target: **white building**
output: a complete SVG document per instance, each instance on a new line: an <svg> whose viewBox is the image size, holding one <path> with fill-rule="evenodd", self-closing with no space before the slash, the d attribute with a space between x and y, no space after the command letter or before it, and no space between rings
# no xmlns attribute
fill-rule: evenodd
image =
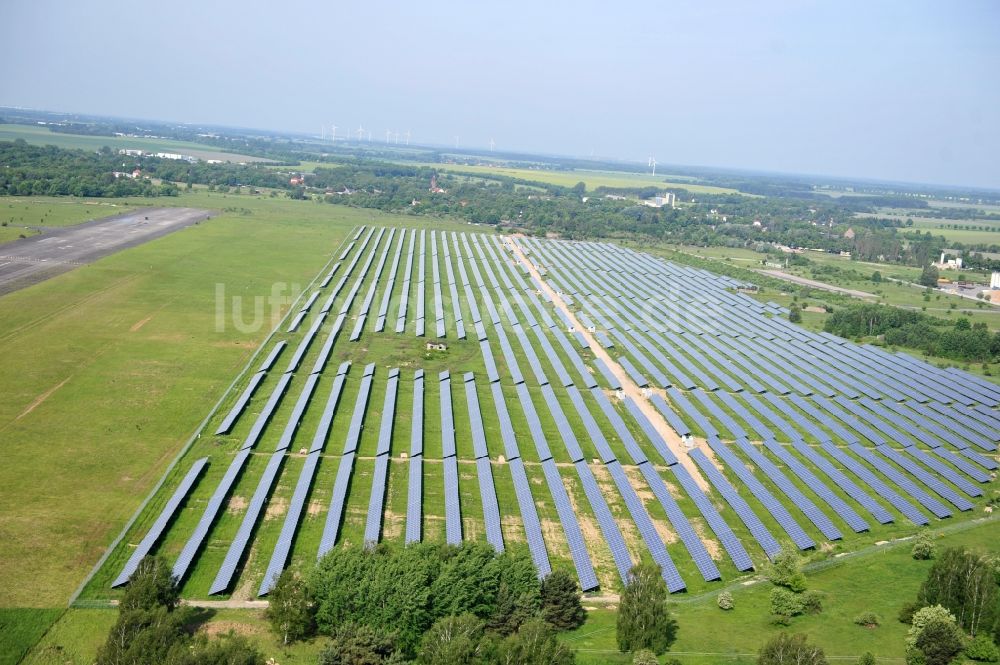
<svg viewBox="0 0 1000 665"><path fill-rule="evenodd" d="M963 267L963 260L960 256L956 258L946 260L946 253L942 252L939 263L937 265L940 269L949 270L961 270Z"/></svg>
<svg viewBox="0 0 1000 665"><path fill-rule="evenodd" d="M1000 289L1000 271L994 271L991 276L990 285L990 289Z"/></svg>
<svg viewBox="0 0 1000 665"><path fill-rule="evenodd" d="M645 205L656 208L660 208L666 206L675 207L676 201L676 194L668 192L643 201Z"/></svg>

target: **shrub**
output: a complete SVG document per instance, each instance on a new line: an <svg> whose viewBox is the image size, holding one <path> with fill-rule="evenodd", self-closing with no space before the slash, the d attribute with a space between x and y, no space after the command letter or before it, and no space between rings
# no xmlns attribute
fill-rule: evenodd
<svg viewBox="0 0 1000 665"><path fill-rule="evenodd" d="M808 643L805 635L800 634L790 635L786 633L779 633L773 637L759 650L757 664L762 665L827 665L828 663L821 648Z"/></svg>
<svg viewBox="0 0 1000 665"><path fill-rule="evenodd" d="M932 537L928 531L921 531L917 536L916 540L911 550L912 557L916 560L928 560L934 557L936 547L933 541Z"/></svg>
<svg viewBox="0 0 1000 665"><path fill-rule="evenodd" d="M734 600L732 594L727 591L722 591L717 598L717 605L723 610L732 610L734 607Z"/></svg>
<svg viewBox="0 0 1000 665"><path fill-rule="evenodd" d="M770 594L770 609L772 614L780 616L792 617L802 614L805 608L802 600L799 596L784 588L773 588Z"/></svg>
<svg viewBox="0 0 1000 665"><path fill-rule="evenodd" d="M858 659L857 665L876 665L876 660L874 655L870 652L866 652Z"/></svg>
<svg viewBox="0 0 1000 665"><path fill-rule="evenodd" d="M900 609L898 616L899 623L911 624L915 613L924 606L916 601L912 601L904 604Z"/></svg>
<svg viewBox="0 0 1000 665"><path fill-rule="evenodd" d="M802 596L801 600L804 612L811 614L819 614L822 610L822 603L823 593L813 590L805 592Z"/></svg>
<svg viewBox="0 0 1000 665"><path fill-rule="evenodd" d="M632 660L632 665L659 665L658 657L651 651L647 649L642 649L634 652Z"/></svg>
<svg viewBox="0 0 1000 665"><path fill-rule="evenodd" d="M965 646L965 656L973 660L984 662L996 662L1000 661L1000 651L991 638L981 632Z"/></svg>
<svg viewBox="0 0 1000 665"><path fill-rule="evenodd" d="M860 614L854 618L854 623L857 625L867 627L878 627L880 624L880 618L873 612L867 611Z"/></svg>
<svg viewBox="0 0 1000 665"><path fill-rule="evenodd" d="M775 557L768 571L768 578L773 584L785 587L795 592L804 591L806 584L805 578L801 571L801 562L797 554L790 550L784 550Z"/></svg>

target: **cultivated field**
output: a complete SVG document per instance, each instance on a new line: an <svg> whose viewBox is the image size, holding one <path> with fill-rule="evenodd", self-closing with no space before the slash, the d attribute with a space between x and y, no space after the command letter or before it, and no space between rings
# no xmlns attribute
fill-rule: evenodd
<svg viewBox="0 0 1000 665"><path fill-rule="evenodd" d="M668 174L654 176L619 172L582 170L566 171L542 169L532 169L490 166L431 163L425 163L421 165L459 174L465 174L486 177L490 175L500 175L569 187L583 181L589 191L598 187L633 188L652 186L682 188L696 194L723 194L740 193L733 189L692 183L685 177L673 177Z"/></svg>

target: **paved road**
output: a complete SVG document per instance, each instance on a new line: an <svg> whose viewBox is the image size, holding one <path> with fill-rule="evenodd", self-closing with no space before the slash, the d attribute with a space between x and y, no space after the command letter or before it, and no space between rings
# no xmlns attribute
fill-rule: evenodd
<svg viewBox="0 0 1000 665"><path fill-rule="evenodd" d="M781 279L819 289L834 292L843 293L855 297L867 299L874 299L878 297L874 294L862 291L849 289L806 278L776 270L755 270L757 272Z"/></svg>
<svg viewBox="0 0 1000 665"><path fill-rule="evenodd" d="M48 230L42 234L0 245L0 296L42 281L126 248L133 247L208 218L209 211L190 208L148 208L68 227Z"/></svg>

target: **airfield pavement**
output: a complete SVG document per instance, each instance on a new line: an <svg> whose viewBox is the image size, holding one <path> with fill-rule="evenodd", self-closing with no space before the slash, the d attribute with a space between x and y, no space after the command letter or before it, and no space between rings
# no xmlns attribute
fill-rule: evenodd
<svg viewBox="0 0 1000 665"><path fill-rule="evenodd" d="M46 229L39 235L0 245L0 296L40 282L124 249L136 246L208 218L211 213L205 210L190 208L144 208L132 212L82 223L71 227Z"/></svg>

